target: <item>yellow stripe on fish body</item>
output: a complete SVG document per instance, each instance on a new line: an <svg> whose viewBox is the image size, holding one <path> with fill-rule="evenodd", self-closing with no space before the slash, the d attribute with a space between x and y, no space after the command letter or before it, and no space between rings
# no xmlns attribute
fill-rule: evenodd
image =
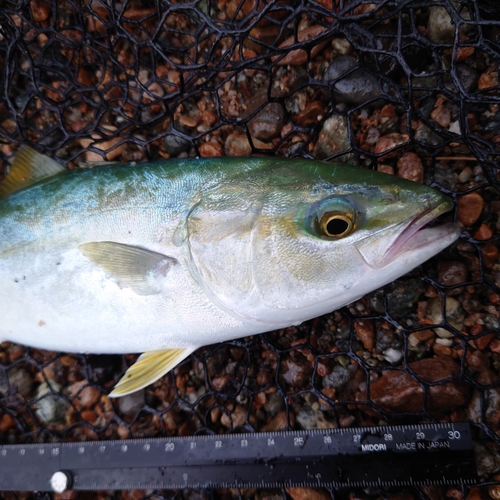
<svg viewBox="0 0 500 500"><path fill-rule="evenodd" d="M451 207L451 201L433 189L398 178L350 166L298 159L264 158L220 158L161 161L135 165L114 164L81 171L64 171L56 162L24 147L0 192L0 338L40 348L70 352L115 353L145 352L136 368L132 367L112 395L123 395L153 382L199 346L289 326L334 310L399 277L453 242L458 236L458 226L450 224L423 230L423 225Z"/></svg>

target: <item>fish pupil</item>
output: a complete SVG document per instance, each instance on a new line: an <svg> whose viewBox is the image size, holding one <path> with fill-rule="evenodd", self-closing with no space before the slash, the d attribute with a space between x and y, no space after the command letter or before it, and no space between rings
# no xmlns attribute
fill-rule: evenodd
<svg viewBox="0 0 500 500"><path fill-rule="evenodd" d="M341 218L331 218L326 225L326 229L329 235L333 236L337 236L341 235L346 232L349 228L349 223L345 220Z"/></svg>

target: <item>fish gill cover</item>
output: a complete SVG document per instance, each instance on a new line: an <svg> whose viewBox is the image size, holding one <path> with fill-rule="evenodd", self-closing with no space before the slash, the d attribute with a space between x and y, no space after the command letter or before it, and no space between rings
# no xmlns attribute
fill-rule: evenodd
<svg viewBox="0 0 500 500"><path fill-rule="evenodd" d="M498 68L500 60L500 8L495 0L390 1L304 0L294 2L253 0L149 1L3 1L0 8L0 170L10 163L20 143L29 143L72 168L94 161L139 161L158 158L257 154L341 160L427 184L449 194L457 204L452 217L463 226L463 235L453 246L408 275L341 310L295 327L199 350L176 369L145 390L114 401L106 396L136 356L91 356L46 352L9 343L0 345L0 443L53 442L292 429L325 428L440 421L470 421L476 429L479 470L488 486L468 488L423 487L400 490L223 490L97 493L98 498L272 499L383 498L499 498L500 492L500 377L500 261L498 255L500 223L499 170L500 128ZM26 498L22 494L3 494L8 498ZM73 492L67 498L87 498Z"/></svg>

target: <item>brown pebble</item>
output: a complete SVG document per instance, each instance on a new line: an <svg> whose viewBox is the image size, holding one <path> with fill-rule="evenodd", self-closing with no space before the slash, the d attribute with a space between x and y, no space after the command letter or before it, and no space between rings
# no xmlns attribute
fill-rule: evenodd
<svg viewBox="0 0 500 500"><path fill-rule="evenodd" d="M434 109L431 114L431 118L439 125L443 128L447 129L449 127L451 120L451 112L449 108L442 104Z"/></svg>
<svg viewBox="0 0 500 500"><path fill-rule="evenodd" d="M390 150L400 145L405 143L409 140L409 136L405 134L392 133L380 137L375 147L374 152L376 154L380 154ZM387 154L385 157L388 158Z"/></svg>
<svg viewBox="0 0 500 500"><path fill-rule="evenodd" d="M0 419L0 432L4 432L8 430L10 428L14 426L15 422L13 418L8 414L4 414Z"/></svg>
<svg viewBox="0 0 500 500"><path fill-rule="evenodd" d="M446 492L446 497L452 500L461 500L463 499L462 490L456 487L450 487Z"/></svg>
<svg viewBox="0 0 500 500"><path fill-rule="evenodd" d="M328 365L328 364L322 362L318 362L317 368L317 372L320 377L324 377L330 374L331 371L329 366Z"/></svg>
<svg viewBox="0 0 500 500"><path fill-rule="evenodd" d="M391 175L394 175L395 173L394 169L392 166L385 164L379 164L377 168L378 171L384 173Z"/></svg>
<svg viewBox="0 0 500 500"><path fill-rule="evenodd" d="M490 361L488 357L484 353L479 350L475 350L467 359L467 366L472 370L476 372L482 372L488 370L490 367Z"/></svg>
<svg viewBox="0 0 500 500"><path fill-rule="evenodd" d="M409 374L403 371L395 370L388 370L383 372L382 376L370 385L371 401L387 411L398 412L422 412L424 400L423 390L419 382ZM446 412L464 405L469 400L469 390L466 384L457 380L442 384L432 385L427 388L427 409L431 411ZM431 383L450 378L460 376L460 365L448 356L439 356L431 358L427 358L413 362L407 366L423 379Z"/></svg>
<svg viewBox="0 0 500 500"><path fill-rule="evenodd" d="M241 406L237 405L233 412L228 415L227 413L223 413L220 420L221 424L228 428L232 427L238 427L243 426L246 422L247 410Z"/></svg>
<svg viewBox="0 0 500 500"><path fill-rule="evenodd" d="M224 149L227 156L244 156L249 154L252 150L246 134L242 134L235 132L228 136L225 142Z"/></svg>
<svg viewBox="0 0 500 500"><path fill-rule="evenodd" d="M490 351L500 354L500 341L499 339L495 339L491 341L489 345Z"/></svg>
<svg viewBox="0 0 500 500"><path fill-rule="evenodd" d="M397 162L397 167L398 171L397 176L405 179L420 183L423 183L424 177L424 171L422 163L419 157L414 153L410 152L406 152Z"/></svg>
<svg viewBox="0 0 500 500"><path fill-rule="evenodd" d="M445 286L451 286L463 283L467 281L467 269L464 263L459 261L440 261L438 264L438 281ZM457 288L449 291L452 296L460 292L461 289Z"/></svg>
<svg viewBox="0 0 500 500"><path fill-rule="evenodd" d="M434 343L432 348L434 352L437 356L441 356L452 357L453 352L451 348L438 343Z"/></svg>
<svg viewBox="0 0 500 500"><path fill-rule="evenodd" d="M466 500L481 500L483 499L480 488L472 488L466 498Z"/></svg>
<svg viewBox="0 0 500 500"><path fill-rule="evenodd" d="M470 226L474 224L478 219L481 214L483 207L484 203L483 199L479 193L475 192L471 192L464 195L459 198L458 203L458 220L465 226Z"/></svg>
<svg viewBox="0 0 500 500"><path fill-rule="evenodd" d="M215 157L222 156L223 152L222 148L220 144L215 142L206 142L201 144L199 148L199 152L201 157Z"/></svg>
<svg viewBox="0 0 500 500"><path fill-rule="evenodd" d="M489 226L483 223L474 234L474 237L476 240L483 241L491 239L493 235L493 233Z"/></svg>
<svg viewBox="0 0 500 500"><path fill-rule="evenodd" d="M323 117L325 110L323 103L319 101L313 101L306 106L306 108L297 115L296 121L298 125L306 127L316 124Z"/></svg>
<svg viewBox="0 0 500 500"><path fill-rule="evenodd" d="M496 263L498 256L499 252L497 247L494 243L490 242L485 245L482 249L483 261L486 268L490 268Z"/></svg>
<svg viewBox="0 0 500 500"><path fill-rule="evenodd" d="M331 500L331 495L322 489L304 488L286 488L286 492L291 496L292 500Z"/></svg>
<svg viewBox="0 0 500 500"><path fill-rule="evenodd" d="M272 432L280 430L284 430L288 429L288 421L287 416L285 411L281 411L260 430L266 432Z"/></svg>
<svg viewBox="0 0 500 500"><path fill-rule="evenodd" d="M272 379L272 375L269 371L265 370L261 370L257 375L257 384L260 386L265 386L271 383Z"/></svg>
<svg viewBox="0 0 500 500"><path fill-rule="evenodd" d="M409 343L414 346L418 345L418 343L432 339L435 337L435 333L431 330L427 329L428 330L423 330L415 332L412 332L409 336Z"/></svg>
<svg viewBox="0 0 500 500"><path fill-rule="evenodd" d="M488 493L490 497L494 500L500 500L500 484L494 484L488 487ZM496 475L491 479L494 481L498 483L500 483L500 475Z"/></svg>
<svg viewBox="0 0 500 500"><path fill-rule="evenodd" d="M367 350L372 350L374 345L374 327L372 322L366 321L357 321L354 325L355 331L358 338L362 343L364 348Z"/></svg>
<svg viewBox="0 0 500 500"><path fill-rule="evenodd" d="M482 336L475 339L474 339L473 343L476 347L478 349L482 351L486 348L493 338L495 334L487 334ZM472 334L472 329L471 332Z"/></svg>

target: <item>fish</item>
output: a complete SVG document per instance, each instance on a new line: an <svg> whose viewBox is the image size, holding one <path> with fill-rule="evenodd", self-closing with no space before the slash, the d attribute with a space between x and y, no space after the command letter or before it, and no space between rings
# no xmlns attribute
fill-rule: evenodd
<svg viewBox="0 0 500 500"><path fill-rule="evenodd" d="M452 201L437 190L404 179L350 165L311 160L269 157L174 159L132 164L113 164L73 170L27 146L21 146L0 189L0 340L61 352L108 354L141 353L109 394L112 398L127 395L154 383L199 347L296 325L347 305L405 274L453 243L461 232L453 221L428 228L428 223L453 207Z"/></svg>

